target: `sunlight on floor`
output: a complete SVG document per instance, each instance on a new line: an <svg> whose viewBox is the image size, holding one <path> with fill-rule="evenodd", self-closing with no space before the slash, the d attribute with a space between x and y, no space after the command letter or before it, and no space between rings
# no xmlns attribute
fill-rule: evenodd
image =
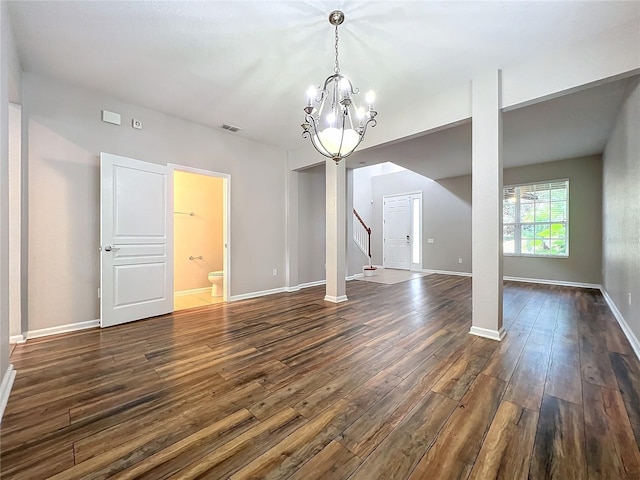
<svg viewBox="0 0 640 480"><path fill-rule="evenodd" d="M178 295L174 296L174 311L182 310L191 308L204 306L223 302L223 297L212 297L209 292L205 292L201 293L188 295Z"/></svg>

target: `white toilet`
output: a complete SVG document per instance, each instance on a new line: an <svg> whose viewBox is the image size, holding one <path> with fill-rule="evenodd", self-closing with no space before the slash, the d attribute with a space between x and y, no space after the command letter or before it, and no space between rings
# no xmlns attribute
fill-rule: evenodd
<svg viewBox="0 0 640 480"><path fill-rule="evenodd" d="M212 283L211 296L214 297L219 297L223 295L223 288L224 272L222 271L209 272L208 277L209 281Z"/></svg>

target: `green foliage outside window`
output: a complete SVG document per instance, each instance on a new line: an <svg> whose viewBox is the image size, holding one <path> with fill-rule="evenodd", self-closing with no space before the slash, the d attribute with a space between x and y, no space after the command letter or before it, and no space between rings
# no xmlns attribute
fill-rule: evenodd
<svg viewBox="0 0 640 480"><path fill-rule="evenodd" d="M504 188L503 205L503 253L510 255L539 256L568 256L568 180L546 182L548 183L508 186Z"/></svg>

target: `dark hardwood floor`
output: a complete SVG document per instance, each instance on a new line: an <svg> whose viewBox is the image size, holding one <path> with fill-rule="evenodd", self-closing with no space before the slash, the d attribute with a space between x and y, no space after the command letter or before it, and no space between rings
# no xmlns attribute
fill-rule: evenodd
<svg viewBox="0 0 640 480"><path fill-rule="evenodd" d="M432 275L393 285L349 281L347 303L336 305L323 302L324 287L201 308L102 330L96 329L33 341L15 347L11 360L18 372L1 427L1 478L103 478L360 479L629 479L640 479L640 363L598 291L507 282L504 290L506 339L501 343L469 335L471 282L470 278Z"/></svg>

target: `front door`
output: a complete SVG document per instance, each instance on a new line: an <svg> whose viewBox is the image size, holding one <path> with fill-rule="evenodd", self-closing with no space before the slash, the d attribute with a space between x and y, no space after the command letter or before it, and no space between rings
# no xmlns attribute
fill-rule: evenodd
<svg viewBox="0 0 640 480"><path fill-rule="evenodd" d="M422 270L422 192L388 196L383 197L383 257L383 265L388 268L411 270Z"/></svg>
<svg viewBox="0 0 640 480"><path fill-rule="evenodd" d="M168 167L101 152L101 326L105 327L172 312L173 306L173 186L169 180Z"/></svg>
<svg viewBox="0 0 640 480"><path fill-rule="evenodd" d="M409 270L411 265L410 252L411 254L410 222L411 218L410 213L410 200L408 195L400 195L384 198L384 267Z"/></svg>

